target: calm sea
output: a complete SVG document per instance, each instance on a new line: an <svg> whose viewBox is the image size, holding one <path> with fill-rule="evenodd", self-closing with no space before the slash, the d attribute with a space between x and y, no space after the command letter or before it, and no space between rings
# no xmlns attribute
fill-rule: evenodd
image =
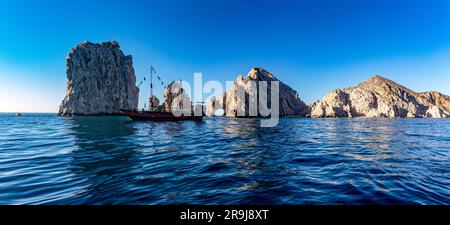
<svg viewBox="0 0 450 225"><path fill-rule="evenodd" d="M276 128L261 128L257 119L206 118L203 122L134 122L125 117L88 117L64 118L51 114L27 114L18 118L13 114L0 114L0 204L233 204L450 204L450 119L282 119Z"/></svg>

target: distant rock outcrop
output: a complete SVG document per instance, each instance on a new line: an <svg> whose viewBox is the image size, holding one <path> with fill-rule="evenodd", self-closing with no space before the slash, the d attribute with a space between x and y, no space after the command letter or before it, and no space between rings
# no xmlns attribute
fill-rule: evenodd
<svg viewBox="0 0 450 225"><path fill-rule="evenodd" d="M164 98L164 101L163 106L165 111L173 112L174 110L178 110L185 109L186 111L191 109L191 104L190 99L188 93L186 93L185 89L182 87L181 82L176 81L172 81L169 85L167 85L165 89L163 94Z"/></svg>
<svg viewBox="0 0 450 225"><path fill-rule="evenodd" d="M250 99L255 99L257 102L253 104L259 105L258 101L259 97L259 85L258 81L267 81L267 106L270 108L272 104L271 101L271 81L279 81L279 116L283 117L288 116L296 116L303 117L307 116L309 112L309 108L299 97L297 92L279 80L271 73L261 68L252 68L251 70L245 78L241 75L237 77L234 85L228 91L224 93L220 99L212 98L207 107L207 115L210 116L217 114L217 110L221 110L225 116L232 117L238 117L238 111L244 112L243 117L250 116L249 109ZM239 98L239 90L243 90L245 97L243 98ZM256 86L252 86L252 81L255 81ZM260 112L258 108L257 116L260 116Z"/></svg>
<svg viewBox="0 0 450 225"><path fill-rule="evenodd" d="M390 80L377 75L360 84L355 87L335 90L329 93L321 100L316 102L311 105L311 117L359 117L382 118L403 118L401 117L416 118L430 117L437 118L450 117L450 97L437 92L430 92L418 93L411 90Z"/></svg>
<svg viewBox="0 0 450 225"><path fill-rule="evenodd" d="M119 44L115 41L98 44L89 42L84 42L71 50L67 57L66 63L67 83L67 93L59 109L59 115L86 115L115 114L120 113L119 109L136 110L138 106L138 100L139 90L135 85L136 79L131 56L125 56L121 50Z"/></svg>
<svg viewBox="0 0 450 225"><path fill-rule="evenodd" d="M219 100L214 96L212 96L210 100L206 106L206 112L205 114L210 117L224 114L222 112L218 112L216 111L220 109L218 108L221 108L219 104L221 104Z"/></svg>
<svg viewBox="0 0 450 225"><path fill-rule="evenodd" d="M148 110L151 111L155 108L161 107L160 106L160 101L157 97L153 95L153 96L149 98Z"/></svg>

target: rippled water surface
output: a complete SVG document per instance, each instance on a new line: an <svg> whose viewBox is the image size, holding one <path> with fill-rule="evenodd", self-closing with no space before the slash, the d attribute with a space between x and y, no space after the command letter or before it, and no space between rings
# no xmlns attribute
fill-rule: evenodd
<svg viewBox="0 0 450 225"><path fill-rule="evenodd" d="M282 119L276 128L261 128L257 119L206 118L204 122L135 122L123 117L88 117L64 118L49 114L30 114L20 117L10 114L0 114L0 204L236 204L450 204L450 120L418 119Z"/></svg>

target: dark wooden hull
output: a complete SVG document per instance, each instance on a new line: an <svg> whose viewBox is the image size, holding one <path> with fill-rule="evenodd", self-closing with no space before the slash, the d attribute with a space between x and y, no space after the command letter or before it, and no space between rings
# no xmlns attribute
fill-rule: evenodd
<svg viewBox="0 0 450 225"><path fill-rule="evenodd" d="M141 121L183 121L187 120L202 121L202 116L182 116L178 117L173 115L172 113L166 112L162 112L142 111L135 111L121 110L122 114L122 115L130 117L132 120Z"/></svg>

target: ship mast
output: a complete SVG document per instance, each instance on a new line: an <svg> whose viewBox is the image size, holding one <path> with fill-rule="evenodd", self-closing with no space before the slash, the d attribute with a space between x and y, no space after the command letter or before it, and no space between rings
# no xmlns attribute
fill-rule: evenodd
<svg viewBox="0 0 450 225"><path fill-rule="evenodd" d="M150 107L154 106L153 105L153 101L152 103L153 99L152 99L153 97L153 72L155 72L156 74L156 72L153 66L151 66L150 77Z"/></svg>

